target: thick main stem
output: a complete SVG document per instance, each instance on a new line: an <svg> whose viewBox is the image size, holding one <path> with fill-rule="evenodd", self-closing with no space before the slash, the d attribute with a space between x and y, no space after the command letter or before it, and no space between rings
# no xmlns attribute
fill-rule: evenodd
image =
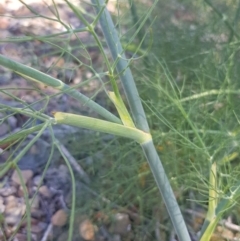
<svg viewBox="0 0 240 241"><path fill-rule="evenodd" d="M147 159L155 180L162 196L168 212L175 230L178 236L179 240L184 241L190 241L189 233L188 233L185 222L174 194L163 166L157 153L154 145L152 141L141 145L145 155Z"/></svg>
<svg viewBox="0 0 240 241"><path fill-rule="evenodd" d="M122 83L135 123L138 128L144 131L149 133L149 128L144 110L136 87L131 71L128 67L128 62L126 58L120 42L118 36L117 32L112 21L112 19L106 7L99 20L102 28L103 33L112 55L113 60L117 62L116 68ZM151 169L153 173L155 179L163 198L176 232L178 236L180 241L189 241L191 240L184 220L170 184L161 162L156 150L152 141L151 141L146 144L143 144L142 147ZM91 0L96 7L97 12L99 13L105 4L103 0Z"/></svg>
<svg viewBox="0 0 240 241"><path fill-rule="evenodd" d="M133 115L133 118L138 128L146 132L149 132L149 127L145 117L144 111L141 102L130 68L128 68L128 62L125 55L116 30L113 23L110 15L106 8L105 9L102 15L99 20L105 38L111 53L113 60L117 61L116 68L122 83L131 111ZM102 8L105 4L103 0L91 0L96 6L97 12L100 12Z"/></svg>

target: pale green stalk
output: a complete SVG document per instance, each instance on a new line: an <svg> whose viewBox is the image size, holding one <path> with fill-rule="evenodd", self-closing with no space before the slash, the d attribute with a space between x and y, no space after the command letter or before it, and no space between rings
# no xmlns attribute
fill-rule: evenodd
<svg viewBox="0 0 240 241"><path fill-rule="evenodd" d="M221 219L224 212L229 208L236 204L236 201L240 194L240 182L239 182L235 185L234 186L226 196L221 196L221 200L219 197L217 191L217 177L216 162L214 162L211 166L209 181L209 199L208 210L207 215L201 230L201 233L199 241L209 241L211 238L212 234L213 234L218 223Z"/></svg>
<svg viewBox="0 0 240 241"><path fill-rule="evenodd" d="M27 107L20 108L7 106L5 105L1 105L0 103L0 107L3 106L2 110L7 111L15 112L16 113L20 113L29 117L33 117L32 118L40 120L44 122L49 119L49 116L48 116L43 113L38 111L34 111Z"/></svg>
<svg viewBox="0 0 240 241"><path fill-rule="evenodd" d="M30 232L31 228L31 206L29 201L29 197L27 188L22 175L21 171L17 165L16 164L15 170L16 170L18 175L20 179L21 186L23 191L24 200L26 205L26 210L27 226L27 241L31 241L31 230Z"/></svg>
<svg viewBox="0 0 240 241"><path fill-rule="evenodd" d="M60 144L59 142L55 140L55 143L59 151L65 162L67 166L71 177L72 189L72 196L71 208L69 224L68 237L67 241L71 241L73 236L74 221L75 217L76 209L75 211L76 201L76 184L73 171L71 166L67 158L63 152L60 146Z"/></svg>
<svg viewBox="0 0 240 241"><path fill-rule="evenodd" d="M78 91L72 88L61 81L50 76L37 70L17 62L6 57L2 55L0 55L0 65L1 65L30 80L33 81L47 85L66 93L67 94L79 101L82 102L91 109L103 117L110 121L117 123L121 123L121 120L89 98L82 94Z"/></svg>
<svg viewBox="0 0 240 241"><path fill-rule="evenodd" d="M106 133L110 134L124 137L132 139L141 144L144 143L151 141L151 135L140 130L135 128L118 124L98 119L84 116L67 113L59 112L54 113L54 115L56 122L56 124L63 124L70 125L78 127L86 128L92 130Z"/></svg>
<svg viewBox="0 0 240 241"><path fill-rule="evenodd" d="M217 175L216 162L214 162L211 166L209 178L209 191L208 210L207 215L201 231L202 235L200 241L209 241L215 229L217 222L216 223L217 216L216 218L217 199Z"/></svg>
<svg viewBox="0 0 240 241"><path fill-rule="evenodd" d="M66 2L79 19L87 26L88 31L94 38L100 51L101 52L108 70L108 76L114 92L117 98L123 103L122 98L119 92L119 91L115 78L114 74L114 70L111 66L110 62L107 56L104 51L103 45L94 29L98 21L101 16L103 11L104 11L104 7L100 8L98 14L94 20L91 24L85 19L82 13L79 9L79 8L67 0L65 0Z"/></svg>
<svg viewBox="0 0 240 241"><path fill-rule="evenodd" d="M111 52L114 62L117 61L116 68L120 76L120 77L130 108L133 115L133 118L138 128L146 132L149 132L149 128L144 112L141 102L133 77L129 68L128 67L129 64L125 55L116 30L113 23L110 15L106 8L105 8L102 14L99 19L105 39ZM92 0L93 4L95 4L98 14L106 4L103 0ZM156 5L157 1L156 0L152 8ZM151 12L149 11L146 15L147 15Z"/></svg>
<svg viewBox="0 0 240 241"><path fill-rule="evenodd" d="M19 160L24 156L31 147L40 137L44 131L51 123L50 121L46 121L43 126L42 128L32 140L25 146L22 150L12 161L13 165L16 165Z"/></svg>
<svg viewBox="0 0 240 241"><path fill-rule="evenodd" d="M183 102L190 101L195 99L202 98L208 96L214 95L229 94L240 94L240 90L224 89L216 90L218 89L213 89L211 90L197 94L195 94L191 96L180 99L179 98L179 102Z"/></svg>
<svg viewBox="0 0 240 241"><path fill-rule="evenodd" d="M0 43L5 43L5 42L9 43L9 42L13 43L24 42L36 40L45 41L47 39L53 38L56 37L60 37L62 35L71 34L81 32L85 32L88 30L85 28L78 28L74 29L69 29L69 30L58 33L46 35L36 36L29 36L13 37L9 37L4 39L0 39Z"/></svg>
<svg viewBox="0 0 240 241"><path fill-rule="evenodd" d="M38 133L22 150L12 161L7 163L6 166L4 163L4 167L0 172L0 177L3 177L8 170L12 167L14 167L16 166L18 161L24 156L31 147L39 138L42 134L45 129L51 124L51 121L46 121L39 132Z"/></svg>
<svg viewBox="0 0 240 241"><path fill-rule="evenodd" d="M12 143L20 139L25 137L34 132L41 130L45 124L44 123L42 124L31 127L27 129L21 130L6 137L7 138L0 139L0 145L3 145L8 143Z"/></svg>
<svg viewBox="0 0 240 241"><path fill-rule="evenodd" d="M99 19L105 39L108 45L112 55L113 60L117 63L116 67L124 89L135 123L137 128L149 134L149 128L144 110L136 87L131 71L128 67L128 61L127 61L116 30L112 21L112 19L106 7ZM176 232L178 236L180 241L189 241L191 240L184 220L170 184L161 162L154 146L154 145L151 139L149 142L144 143L141 145L147 159L163 198L169 214ZM95 6L98 14L105 5L105 2L102 0L91 0ZM155 6L157 2L156 0L152 7L146 15L146 17Z"/></svg>
<svg viewBox="0 0 240 241"><path fill-rule="evenodd" d="M31 215L30 217L31 211L31 206L29 201L28 192L26 185L24 182L23 177L21 171L18 166L16 166L14 167L19 177L21 185L23 191L23 195L26 206L26 211L21 220L22 221L18 223L14 230L15 230L8 239L9 240L15 240L14 238L21 227L26 217L27 219L27 241L31 241L31 231L30 233L31 227ZM4 240L6 240L5 238Z"/></svg>
<svg viewBox="0 0 240 241"><path fill-rule="evenodd" d="M207 219L206 219L204 223L201 231L201 235L199 241L207 241L214 231L219 221L221 220L222 216L227 210L231 208L238 203L235 201L239 198L240 194L240 182L237 182L231 189L227 195L222 196L215 210L215 218L214 216L211 220Z"/></svg>
<svg viewBox="0 0 240 241"><path fill-rule="evenodd" d="M109 90L108 95L109 97L114 104L123 123L123 125L135 128L134 122L133 121L122 99L123 98L118 98L115 94L114 92L110 92Z"/></svg>

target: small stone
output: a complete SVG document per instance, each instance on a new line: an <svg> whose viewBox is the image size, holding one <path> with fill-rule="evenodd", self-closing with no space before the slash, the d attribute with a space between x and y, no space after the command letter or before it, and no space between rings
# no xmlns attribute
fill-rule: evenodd
<svg viewBox="0 0 240 241"><path fill-rule="evenodd" d="M14 231L15 230L11 227L6 225L4 229L4 236L5 238L4 239L6 240L6 236L7 238L11 236Z"/></svg>
<svg viewBox="0 0 240 241"><path fill-rule="evenodd" d="M47 224L43 222L38 222L38 223L31 225L31 232L34 233L40 233L44 231L47 227Z"/></svg>
<svg viewBox="0 0 240 241"><path fill-rule="evenodd" d="M64 202L65 202L67 207L70 209L71 209L72 201L72 192L71 191L67 193L64 197Z"/></svg>
<svg viewBox="0 0 240 241"><path fill-rule="evenodd" d="M46 185L44 185L39 188L39 194L40 192L43 196L47 197L51 197L52 195L52 194L49 189Z"/></svg>
<svg viewBox="0 0 240 241"><path fill-rule="evenodd" d="M6 224L10 225L14 225L19 223L21 221L22 215L22 209L18 207L13 207L15 208L6 209L5 212L5 219L4 219L6 223Z"/></svg>
<svg viewBox="0 0 240 241"><path fill-rule="evenodd" d="M39 154L39 150L37 145L35 144L31 146L33 147L30 148L30 153L34 155L35 155Z"/></svg>
<svg viewBox="0 0 240 241"><path fill-rule="evenodd" d="M13 186L7 186L9 187L4 187L0 189L0 194L1 196L6 197L16 193L17 189Z"/></svg>
<svg viewBox="0 0 240 241"><path fill-rule="evenodd" d="M38 175L34 177L33 180L34 185L37 186L41 185L41 183L42 177L39 175Z"/></svg>
<svg viewBox="0 0 240 241"><path fill-rule="evenodd" d="M115 234L124 235L128 234L131 229L131 222L130 222L128 214L122 213L116 213L113 219L114 219L112 224L110 228L110 231Z"/></svg>
<svg viewBox="0 0 240 241"><path fill-rule="evenodd" d="M30 179L31 179L33 175L33 171L31 170L22 170L20 171L23 179L25 185ZM21 181L17 171L15 170L13 173L11 178L13 182L14 182L19 185L21 185Z"/></svg>
<svg viewBox="0 0 240 241"><path fill-rule="evenodd" d="M37 241L41 239L40 236L41 235L33 234L32 232L31 237L31 241Z"/></svg>
<svg viewBox="0 0 240 241"><path fill-rule="evenodd" d="M31 219L31 225L35 225L40 221L38 219L32 218ZM25 228L27 225L27 221L26 217L23 221L22 219L21 226L23 228Z"/></svg>
<svg viewBox="0 0 240 241"><path fill-rule="evenodd" d="M24 197L24 193L23 186L21 186L18 188L17 195L20 197Z"/></svg>
<svg viewBox="0 0 240 241"><path fill-rule="evenodd" d="M217 110L221 109L224 105L224 104L220 102L216 102L214 105L214 109Z"/></svg>
<svg viewBox="0 0 240 241"><path fill-rule="evenodd" d="M5 207L3 198L1 196L0 199L0 214L4 212L5 211Z"/></svg>
<svg viewBox="0 0 240 241"><path fill-rule="evenodd" d="M68 240L68 237L69 235L68 231L66 231L60 235L57 240L58 241L64 241Z"/></svg>
<svg viewBox="0 0 240 241"><path fill-rule="evenodd" d="M51 223L55 226L64 226L66 224L68 217L66 212L62 209L59 210L53 215L51 219Z"/></svg>
<svg viewBox="0 0 240 241"><path fill-rule="evenodd" d="M13 241L26 241L27 239L27 235L25 234L19 233L18 232L15 236Z"/></svg>
<svg viewBox="0 0 240 241"><path fill-rule="evenodd" d="M37 224L39 221L37 219L33 218L31 218L31 224Z"/></svg>
<svg viewBox="0 0 240 241"><path fill-rule="evenodd" d="M220 234L218 235L227 240L232 240L234 239L234 235L232 231L222 226L217 226L216 230L216 234Z"/></svg>
<svg viewBox="0 0 240 241"><path fill-rule="evenodd" d="M68 172L68 167L65 165L61 164L58 169L60 170L58 171L64 172L62 173L68 174L69 170Z"/></svg>
<svg viewBox="0 0 240 241"><path fill-rule="evenodd" d="M17 120L14 116L10 116L10 118L9 116L7 120L9 125L10 125L11 129L15 129L17 125Z"/></svg>
<svg viewBox="0 0 240 241"><path fill-rule="evenodd" d="M121 236L118 234L114 234L112 238L112 241L121 241Z"/></svg>
<svg viewBox="0 0 240 241"><path fill-rule="evenodd" d="M218 234L213 233L211 237L210 241L225 241L225 239L223 238Z"/></svg>
<svg viewBox="0 0 240 241"><path fill-rule="evenodd" d="M31 225L31 241L40 241L44 232L45 228L43 228L42 225ZM24 234L25 234L29 233L29 229L28 231L26 224L24 228L21 228L21 232ZM47 225L43 226L45 227Z"/></svg>
<svg viewBox="0 0 240 241"><path fill-rule="evenodd" d="M95 234L95 230L94 226L90 220L88 219L84 220L84 221L80 223L79 228L79 232L82 238L88 241L93 240L94 240Z"/></svg>
<svg viewBox="0 0 240 241"><path fill-rule="evenodd" d="M7 133L9 130L10 129L8 124L4 123L3 122L0 126L0 136L2 136L6 134L7 134Z"/></svg>
<svg viewBox="0 0 240 241"><path fill-rule="evenodd" d="M36 219L40 219L46 215L40 210L36 209L31 209L31 217Z"/></svg>
<svg viewBox="0 0 240 241"><path fill-rule="evenodd" d="M11 196L7 196L5 199L6 203L10 202L16 199L17 198L13 195L9 195Z"/></svg>
<svg viewBox="0 0 240 241"><path fill-rule="evenodd" d="M20 198L18 198L14 196L10 196L4 201L6 202L5 209L5 213L10 213L13 211L11 210L19 209L20 213L21 211L21 216L23 216L25 214L26 210L26 205L24 200Z"/></svg>
<svg viewBox="0 0 240 241"><path fill-rule="evenodd" d="M4 144L6 145L0 145L0 163L5 163L8 158L10 157L10 151L5 150L3 149L8 147L8 144ZM0 185L1 189L3 187L3 183L1 182L0 181Z"/></svg>
<svg viewBox="0 0 240 241"><path fill-rule="evenodd" d="M10 209L14 207L17 207L18 205L18 200L15 196L11 195L12 196L8 196L5 200L6 205L6 209Z"/></svg>

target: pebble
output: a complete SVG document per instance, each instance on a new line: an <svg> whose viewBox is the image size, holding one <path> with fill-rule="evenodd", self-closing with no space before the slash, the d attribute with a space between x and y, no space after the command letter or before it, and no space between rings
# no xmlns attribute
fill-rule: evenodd
<svg viewBox="0 0 240 241"><path fill-rule="evenodd" d="M31 217L36 219L40 219L45 216L45 213L42 211L38 209L33 209L32 207L31 212Z"/></svg>
<svg viewBox="0 0 240 241"><path fill-rule="evenodd" d="M113 218L113 220L112 224L110 228L110 231L115 234L124 235L126 235L131 229L131 221L130 223L129 215L124 213L116 213Z"/></svg>
<svg viewBox="0 0 240 241"><path fill-rule="evenodd" d="M215 234L219 234L219 236L226 239L227 240L234 240L234 235L232 231L221 226L217 226L216 231L215 229Z"/></svg>
<svg viewBox="0 0 240 241"><path fill-rule="evenodd" d="M68 175L69 171L67 166L62 164L61 164L58 169L59 169L59 171L63 174Z"/></svg>
<svg viewBox="0 0 240 241"><path fill-rule="evenodd" d="M60 234L57 240L58 241L64 241L68 240L69 235L68 231L63 232L61 235Z"/></svg>
<svg viewBox="0 0 240 241"><path fill-rule="evenodd" d="M5 123L2 123L0 126L0 136L2 136L8 133L10 128L9 129L9 125Z"/></svg>
<svg viewBox="0 0 240 241"><path fill-rule="evenodd" d="M18 200L15 196L12 195L8 196L6 199L5 197L6 209L10 209L14 207L17 207L18 205Z"/></svg>
<svg viewBox="0 0 240 241"><path fill-rule="evenodd" d="M5 210L4 200L1 196L0 198L0 214L4 212Z"/></svg>
<svg viewBox="0 0 240 241"><path fill-rule="evenodd" d="M20 197L24 197L24 193L23 186L21 186L18 188L17 195Z"/></svg>
<svg viewBox="0 0 240 241"><path fill-rule="evenodd" d="M40 192L43 196L47 197L51 197L52 195L51 191L49 189L46 185L44 185L39 188L39 194Z"/></svg>
<svg viewBox="0 0 240 241"><path fill-rule="evenodd" d="M63 197L61 196L64 205L57 198L57 201L51 197L55 196L54 187L52 191L52 181L58 184L60 188L68 181L69 174L66 165L61 165L50 177L49 185L43 185L46 181L46 176L43 182L41 174L34 176L34 172L31 170L21 170L19 174L15 169L12 174L10 172L5 181L0 183L0 212L3 217L5 235L5 239L11 237L14 233L13 241L27 241L27 222L26 218L22 219L26 212L26 208L24 194L23 190L24 186L21 181L20 176L27 188L28 195L31 213L30 212L31 220L31 241L40 241L48 225L47 220L51 219L50 225L57 229L62 230L62 227L68 222L68 214L65 208ZM35 153L36 149L33 148L30 150ZM52 175L60 172L61 172L61 175ZM58 236L52 236L56 241ZM46 208L49 209L48 217ZM0 240L2 240L1 235L0 231ZM55 211L54 215L51 214ZM64 181L61 181L63 177Z"/></svg>
<svg viewBox="0 0 240 241"><path fill-rule="evenodd" d="M4 187L0 189L0 195L4 197L6 197L16 193L17 190L16 187L12 186L7 186L9 187Z"/></svg>
<svg viewBox="0 0 240 241"><path fill-rule="evenodd" d="M27 239L27 235L26 234L18 233L17 233L14 238L13 241L26 241Z"/></svg>
<svg viewBox="0 0 240 241"><path fill-rule="evenodd" d="M33 171L31 170L22 170L20 171L23 179L25 185L33 176ZM19 185L21 185L21 181L17 171L15 169L12 175L11 180L15 183Z"/></svg>
<svg viewBox="0 0 240 241"><path fill-rule="evenodd" d="M10 118L9 116L7 120L8 122L8 123L13 131L16 127L17 125L17 120L14 116L10 116Z"/></svg>
<svg viewBox="0 0 240 241"><path fill-rule="evenodd" d="M21 220L22 216L22 211L21 207L12 207L14 208L9 208L7 209L6 207L5 212L5 218L4 220L6 224L10 225L14 225L18 224Z"/></svg>
<svg viewBox="0 0 240 241"><path fill-rule="evenodd" d="M38 175L34 177L33 180L34 185L37 186L41 185L41 181L42 177L39 175Z"/></svg>
<svg viewBox="0 0 240 241"><path fill-rule="evenodd" d="M112 241L121 241L121 236L117 234L114 234L112 238Z"/></svg>
<svg viewBox="0 0 240 241"><path fill-rule="evenodd" d="M65 210L61 209L59 210L52 216L51 221L52 225L57 226L64 226L67 222L68 216Z"/></svg>
<svg viewBox="0 0 240 241"><path fill-rule="evenodd" d="M79 232L81 237L85 240L89 241L94 240L95 234L95 230L94 226L90 220L89 219L85 219L87 220L82 221L79 226Z"/></svg>
<svg viewBox="0 0 240 241"><path fill-rule="evenodd" d="M35 225L40 221L38 219L32 218L31 219L31 225ZM21 227L26 227L27 225L27 220L26 217L23 221L22 219Z"/></svg>
<svg viewBox="0 0 240 241"><path fill-rule="evenodd" d="M31 225L31 232L34 233L41 233L47 228L47 224L43 222L38 222L38 223Z"/></svg>

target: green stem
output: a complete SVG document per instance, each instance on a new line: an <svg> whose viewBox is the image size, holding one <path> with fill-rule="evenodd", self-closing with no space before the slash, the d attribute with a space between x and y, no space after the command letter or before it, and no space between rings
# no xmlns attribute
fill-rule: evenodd
<svg viewBox="0 0 240 241"><path fill-rule="evenodd" d="M164 168L160 160L155 148L153 141L151 141L141 145L145 155L148 161L155 180L162 196L169 214L175 230L178 236L179 240L184 241L191 241L189 234L187 230L186 225L172 189L168 178L164 170Z"/></svg>
<svg viewBox="0 0 240 241"><path fill-rule="evenodd" d="M71 208L70 221L69 219L68 240L66 241L70 241L72 240L74 224L75 215L76 211L75 206L76 208L76 184L73 171L71 166L67 158L63 152L59 142L57 141L56 140L56 145L64 160L68 168L71 178L72 186L71 191L72 189L72 197Z"/></svg>
<svg viewBox="0 0 240 241"><path fill-rule="evenodd" d="M137 127L138 128L143 131L149 133L149 128L144 110L136 87L131 71L128 66L128 62L125 56L116 30L110 15L107 9L105 8L99 20L107 43L111 52L113 60L117 63L116 67L124 89L133 117ZM176 232L178 236L180 241L189 241L191 240L184 220L172 189L169 182L166 174L156 150L152 141L150 141L141 145L146 156L151 169L153 173L155 179L163 198ZM93 4L95 4L97 12L98 14L102 9L105 4L103 0L92 0ZM157 1L155 1L153 5L151 10L156 6Z"/></svg>
<svg viewBox="0 0 240 241"><path fill-rule="evenodd" d="M54 113L54 115L56 122L56 124L63 124L70 125L78 127L86 128L92 130L106 133L110 134L124 137L132 139L136 141L141 144L149 141L152 139L150 134L144 132L138 129L131 127L118 124L98 119L85 116L78 115L67 113L59 112Z"/></svg>
<svg viewBox="0 0 240 241"><path fill-rule="evenodd" d="M209 241L218 223L221 219L224 212L232 207L237 204L236 200L239 198L240 194L240 182L237 182L234 186L229 192L229 193L222 197L217 206L215 210L215 218L210 219L212 220L206 219L205 220L201 230L201 233L199 241Z"/></svg>
<svg viewBox="0 0 240 241"><path fill-rule="evenodd" d="M10 135L3 139L0 139L0 146L6 144L10 144L22 138L23 138L32 133L38 131L42 129L44 125L44 122L43 124L37 125L24 130L24 129Z"/></svg>
<svg viewBox="0 0 240 241"><path fill-rule="evenodd" d="M57 89L61 90L61 91L66 93L75 99L79 101L84 103L84 104L103 117L110 121L121 124L122 123L120 119L115 116L104 108L96 103L92 100L86 96L82 94L76 90L67 85L60 80L52 77L48 75L37 70L14 61L2 55L0 55L0 65L12 70L18 74L26 78L36 82L38 83L42 83Z"/></svg>
<svg viewBox="0 0 240 241"><path fill-rule="evenodd" d="M74 5L67 0L65 0L66 2L79 19L87 26L87 31L92 34L103 57L109 73L108 74L113 90L118 99L120 99L122 98L119 92L117 84L114 77L114 69L112 69L110 62L106 54L105 53L103 46L96 33L94 29L96 22L100 17L101 19L102 12L104 11L104 7L103 6L100 10L99 8L98 16L96 16L94 22L90 24L84 17L79 8Z"/></svg>
<svg viewBox="0 0 240 241"><path fill-rule="evenodd" d="M149 132L149 128L143 108L132 74L128 66L128 62L121 44L116 30L113 23L110 15L106 8L105 8L99 20L107 43L112 55L114 62L117 61L116 68L120 76L119 76L123 85L124 90L135 122L137 127L145 132ZM92 0L94 5L95 3L98 14L102 9L105 4L103 0Z"/></svg>
<svg viewBox="0 0 240 241"><path fill-rule="evenodd" d="M0 43L7 43L12 42L10 43L24 42L37 40L42 41L46 41L44 40L56 37L59 37L58 40L61 39L61 36L64 35L76 33L81 32L86 32L87 30L87 28L78 28L74 29L69 29L69 30L54 34L45 35L37 36L29 36L13 37L9 37L4 39L0 39Z"/></svg>

